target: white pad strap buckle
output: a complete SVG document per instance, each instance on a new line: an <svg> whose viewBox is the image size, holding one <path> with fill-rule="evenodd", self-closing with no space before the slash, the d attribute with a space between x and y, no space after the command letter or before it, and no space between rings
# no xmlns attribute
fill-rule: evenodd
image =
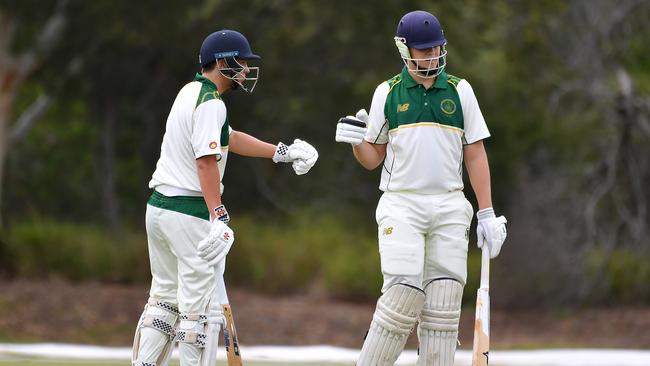
<svg viewBox="0 0 650 366"><path fill-rule="evenodd" d="M205 348L206 344L206 339L207 337L204 331L200 331L197 329L204 329L205 325L208 321L208 316L203 314L184 314L180 316L181 322L186 321L190 321L195 323L193 329L177 329L175 333L174 340L180 342L191 344L199 348Z"/></svg>

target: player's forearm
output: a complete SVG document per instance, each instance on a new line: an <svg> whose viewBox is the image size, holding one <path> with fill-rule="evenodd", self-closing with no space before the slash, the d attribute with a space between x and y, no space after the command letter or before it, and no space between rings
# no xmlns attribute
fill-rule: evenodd
<svg viewBox="0 0 650 366"><path fill-rule="evenodd" d="M238 131L231 131L229 142L229 150L239 155L252 157L273 158L276 149L276 146L262 141L248 134Z"/></svg>
<svg viewBox="0 0 650 366"><path fill-rule="evenodd" d="M471 184L478 201L479 209L492 207L490 175L489 166L486 152L482 140L473 144L465 146L464 151L464 155L465 165L467 169Z"/></svg>
<svg viewBox="0 0 650 366"><path fill-rule="evenodd" d="M200 158L196 160L197 172L203 196L212 218L216 218L214 208L215 208L221 205L220 178L216 157L215 155L208 155Z"/></svg>
<svg viewBox="0 0 650 366"><path fill-rule="evenodd" d="M365 168L369 170L372 170L378 167L384 159L385 153L386 145L379 145L371 144L366 141L361 142L363 143L353 146L353 152L355 157L360 164Z"/></svg>

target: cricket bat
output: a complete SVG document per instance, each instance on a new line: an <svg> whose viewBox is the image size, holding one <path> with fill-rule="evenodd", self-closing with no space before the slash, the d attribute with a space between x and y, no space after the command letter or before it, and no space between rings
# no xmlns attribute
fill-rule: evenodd
<svg viewBox="0 0 650 366"><path fill-rule="evenodd" d="M231 308L229 304L224 304L223 307L224 314L226 318L226 323L224 326L224 332L225 346L227 354L227 358L228 366L241 366L243 365L239 348L239 343L235 326L232 312Z"/></svg>
<svg viewBox="0 0 650 366"><path fill-rule="evenodd" d="M472 366L487 366L489 361L490 326L489 322L490 310L489 287L489 273L490 255L487 243L484 243L482 250L481 273L480 287L477 291L477 296L475 320L473 347Z"/></svg>

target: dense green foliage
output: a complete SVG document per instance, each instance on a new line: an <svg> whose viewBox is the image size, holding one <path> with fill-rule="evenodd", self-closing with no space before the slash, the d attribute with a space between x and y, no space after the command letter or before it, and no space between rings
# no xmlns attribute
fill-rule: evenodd
<svg viewBox="0 0 650 366"><path fill-rule="evenodd" d="M146 247L142 226L148 181L157 161L166 115L177 92L197 71L196 54L206 34L221 28L236 28L248 36L255 52L261 55L261 78L253 94L229 93L225 97L233 127L272 142L300 137L312 142L320 152L319 164L305 177L296 177L288 167L234 156L229 159L223 199L232 217L238 243L229 258L228 275L233 282L273 292L317 290L344 297L374 297L380 285L373 216L378 196L378 171L367 172L354 161L349 147L332 141L337 118L368 106L375 86L400 71L401 63L391 39L397 22L403 13L420 7L439 16L449 41L448 72L470 80L493 136L486 142L490 159L495 209L509 218L509 239L494 267L495 301L512 306L650 302L649 279L650 183L650 65L647 61L650 9L648 1L560 0L528 1L331 1L327 2L276 0L254 1L206 0L186 4L174 1L111 2L70 0L65 7L67 21L64 36L40 67L19 90L11 115L15 121L39 95L48 94L55 99L48 111L9 152L0 208L4 222L0 263L8 275L46 275L54 272L73 279L93 278L110 281L143 281L146 277ZM17 21L12 52L28 49L58 2L0 1L0 12ZM627 74L633 89L627 94L621 80ZM473 250L469 276L478 276ZM474 292L472 278L466 292Z"/></svg>
<svg viewBox="0 0 650 366"><path fill-rule="evenodd" d="M226 279L229 284L253 288L268 294L279 294L311 292L349 300L372 300L378 296L381 285L381 275L379 271L379 258L374 231L365 229L366 225L356 225L364 219L343 223L335 217L306 213L279 220L246 215L231 222L237 236L237 241L228 257ZM15 276L37 279L54 276L74 281L98 281L129 283L145 283L150 279L145 234L140 230L128 230L118 241L99 227L40 218L32 218L11 226L2 248L0 265ZM587 268L587 276L594 276L594 270L604 265L607 269L605 291L617 302L631 304L650 297L646 284L650 281L650 261L627 250L620 250L607 257L601 252L591 253ZM480 272L480 251L471 250L468 262L468 278L463 301L470 306L474 303ZM498 281L493 287L496 303L503 304L502 293L508 291ZM536 279L535 286L554 286L543 279ZM318 228L319 235L314 235L314 228Z"/></svg>

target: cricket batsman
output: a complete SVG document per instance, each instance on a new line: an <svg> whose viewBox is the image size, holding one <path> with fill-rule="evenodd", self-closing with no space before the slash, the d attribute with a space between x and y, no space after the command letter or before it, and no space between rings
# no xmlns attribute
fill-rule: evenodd
<svg viewBox="0 0 650 366"><path fill-rule="evenodd" d="M257 81L259 69L248 64L261 58L252 52L251 47L245 36L235 30L220 30L207 36L201 45L199 60L201 71L179 91L168 116L159 159L149 185L153 192L148 201L146 213L146 227L152 280L149 297L136 329L133 349L132 366L167 366L175 342L179 343L180 365L185 366L215 366L218 337L224 325L223 303L228 302L223 279L225 258L234 241L234 232L227 226L230 218L221 198L223 178L229 151L246 156L268 158L276 162L291 163L296 175L306 174L318 159L317 151L309 143L296 139L292 145L279 144L273 145L230 127L226 106L221 98L224 93L240 88L251 93Z"/></svg>
<svg viewBox="0 0 650 366"><path fill-rule="evenodd" d="M350 143L355 157L364 168L371 170L383 164L379 189L383 191L376 210L379 248L383 278L382 294L379 299L357 363L361 366L381 366L394 364L414 326L418 322L419 355L417 365L452 366L457 343L462 294L467 275L468 234L473 214L472 204L464 197L462 173L464 163L478 201L478 246L488 245L491 257L497 256L506 237L506 219L502 216L496 217L492 205L489 166L482 140L490 135L471 86L467 81L446 72L446 39L437 17L425 11L412 11L403 16L398 24L394 42L405 65L400 73L380 84L375 90L369 114L363 109L354 116L343 117L337 125L336 141Z"/></svg>

